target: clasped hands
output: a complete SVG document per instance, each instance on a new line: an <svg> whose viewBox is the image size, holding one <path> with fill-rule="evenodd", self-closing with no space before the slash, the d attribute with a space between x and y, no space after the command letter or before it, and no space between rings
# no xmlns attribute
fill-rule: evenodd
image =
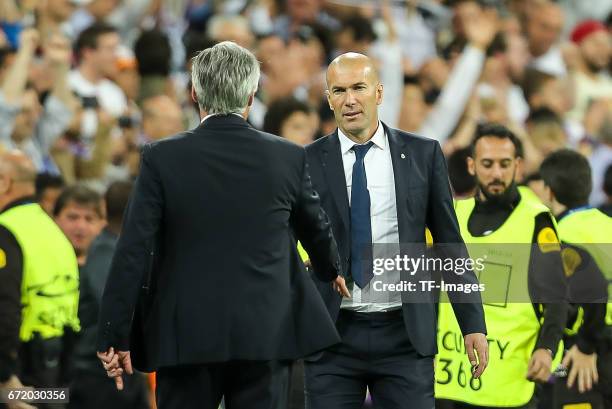
<svg viewBox="0 0 612 409"><path fill-rule="evenodd" d="M109 378L114 378L116 386L118 390L123 390L124 386L122 375L125 371L128 375L133 375L133 370L129 351L116 351L111 346L107 352L97 352L97 356L101 361L102 365L106 371Z"/></svg>

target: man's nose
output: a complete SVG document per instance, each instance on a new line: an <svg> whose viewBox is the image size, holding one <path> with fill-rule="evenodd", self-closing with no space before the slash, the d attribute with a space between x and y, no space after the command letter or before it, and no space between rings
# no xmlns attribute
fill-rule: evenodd
<svg viewBox="0 0 612 409"><path fill-rule="evenodd" d="M502 168L499 164L495 164L493 167L492 171L492 175L497 179L502 179L502 177L503 173Z"/></svg>
<svg viewBox="0 0 612 409"><path fill-rule="evenodd" d="M345 101L345 105L349 106L353 106L356 102L356 100L352 91L351 90L347 90Z"/></svg>

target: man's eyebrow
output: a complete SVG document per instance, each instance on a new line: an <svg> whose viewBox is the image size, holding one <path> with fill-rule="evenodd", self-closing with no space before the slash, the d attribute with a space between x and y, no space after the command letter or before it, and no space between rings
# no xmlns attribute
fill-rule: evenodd
<svg viewBox="0 0 612 409"><path fill-rule="evenodd" d="M358 86L367 85L367 83L362 81L350 85L349 87L354 87ZM334 86L333 85L332 90L343 90L347 88L348 87L340 86Z"/></svg>

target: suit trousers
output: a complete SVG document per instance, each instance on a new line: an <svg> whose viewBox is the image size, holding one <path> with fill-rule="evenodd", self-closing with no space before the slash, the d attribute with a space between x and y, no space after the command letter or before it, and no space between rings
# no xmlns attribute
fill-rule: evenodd
<svg viewBox="0 0 612 409"><path fill-rule="evenodd" d="M361 409L368 389L372 396L373 405L377 409L400 409L404 408L427 409L434 409L434 380L433 357L418 355L408 337L401 310L389 312L358 313L341 309L337 322L337 327L342 339L342 343L324 352L320 358L305 362L306 409Z"/></svg>
<svg viewBox="0 0 612 409"><path fill-rule="evenodd" d="M286 409L288 392L288 364L275 361L228 361L230 362L195 365L190 365L160 368L156 375L156 399L158 409L217 409L223 397L225 404L225 409Z"/></svg>
<svg viewBox="0 0 612 409"><path fill-rule="evenodd" d="M144 374L137 372L132 375L123 375L124 388L121 392L116 389L115 381L107 377L105 372L95 371L76 370L74 378L70 386L70 401L66 409L150 409L149 392Z"/></svg>

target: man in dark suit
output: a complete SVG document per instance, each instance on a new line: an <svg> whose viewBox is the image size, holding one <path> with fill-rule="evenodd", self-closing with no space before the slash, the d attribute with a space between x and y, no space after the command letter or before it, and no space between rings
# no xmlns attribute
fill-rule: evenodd
<svg viewBox="0 0 612 409"><path fill-rule="evenodd" d="M433 357L436 352L436 302L407 302L400 293L375 289L371 256L377 258L377 245L398 255L401 247L411 243L424 244L426 227L430 230L435 243L458 243L459 248L463 246L453 206L444 157L437 142L387 127L378 120L377 107L382 101L382 86L371 60L361 54L350 53L339 56L331 63L327 71L328 101L338 123L338 130L308 146L307 153L314 187L320 195L323 207L330 218L341 256L342 270L346 274L352 298L342 298L331 284L315 281L342 338L342 343L310 358L306 363L305 376L307 409L360 409L368 388L377 409L416 408L433 408ZM453 303L465 338L465 346L476 377L480 376L487 363L486 331L480 296L476 295L471 303ZM477 283L475 275L469 272L462 276L450 273L452 280L469 284ZM383 276L387 283L395 284L400 281L400 273L389 271ZM368 256L367 246L372 248Z"/></svg>
<svg viewBox="0 0 612 409"><path fill-rule="evenodd" d="M281 361L295 359L329 347L339 341L338 334L297 253L296 237L309 252L319 278L347 292L340 270L338 251L327 218L311 185L304 149L281 138L255 130L246 121L259 80L259 65L253 54L232 42L223 42L203 51L194 58L192 71L193 97L199 104L202 123L196 129L144 146L141 167L119 240L102 300L98 341L98 354L109 376L115 378L118 388L122 387L122 373L132 371L132 360L137 369L157 372L157 400L159 409L216 409L223 395L227 409L285 409L287 368Z"/></svg>
<svg viewBox="0 0 612 409"><path fill-rule="evenodd" d="M133 186L132 182L118 181L111 184L104 195L107 225L93 241L87 252L87 260L80 273L79 316L81 329L74 351L74 373L71 379L69 409L149 409L150 405L146 380L142 373L124 380L123 391L116 390L114 382L107 377L96 356L96 343L97 339L99 307L123 221L123 217Z"/></svg>

